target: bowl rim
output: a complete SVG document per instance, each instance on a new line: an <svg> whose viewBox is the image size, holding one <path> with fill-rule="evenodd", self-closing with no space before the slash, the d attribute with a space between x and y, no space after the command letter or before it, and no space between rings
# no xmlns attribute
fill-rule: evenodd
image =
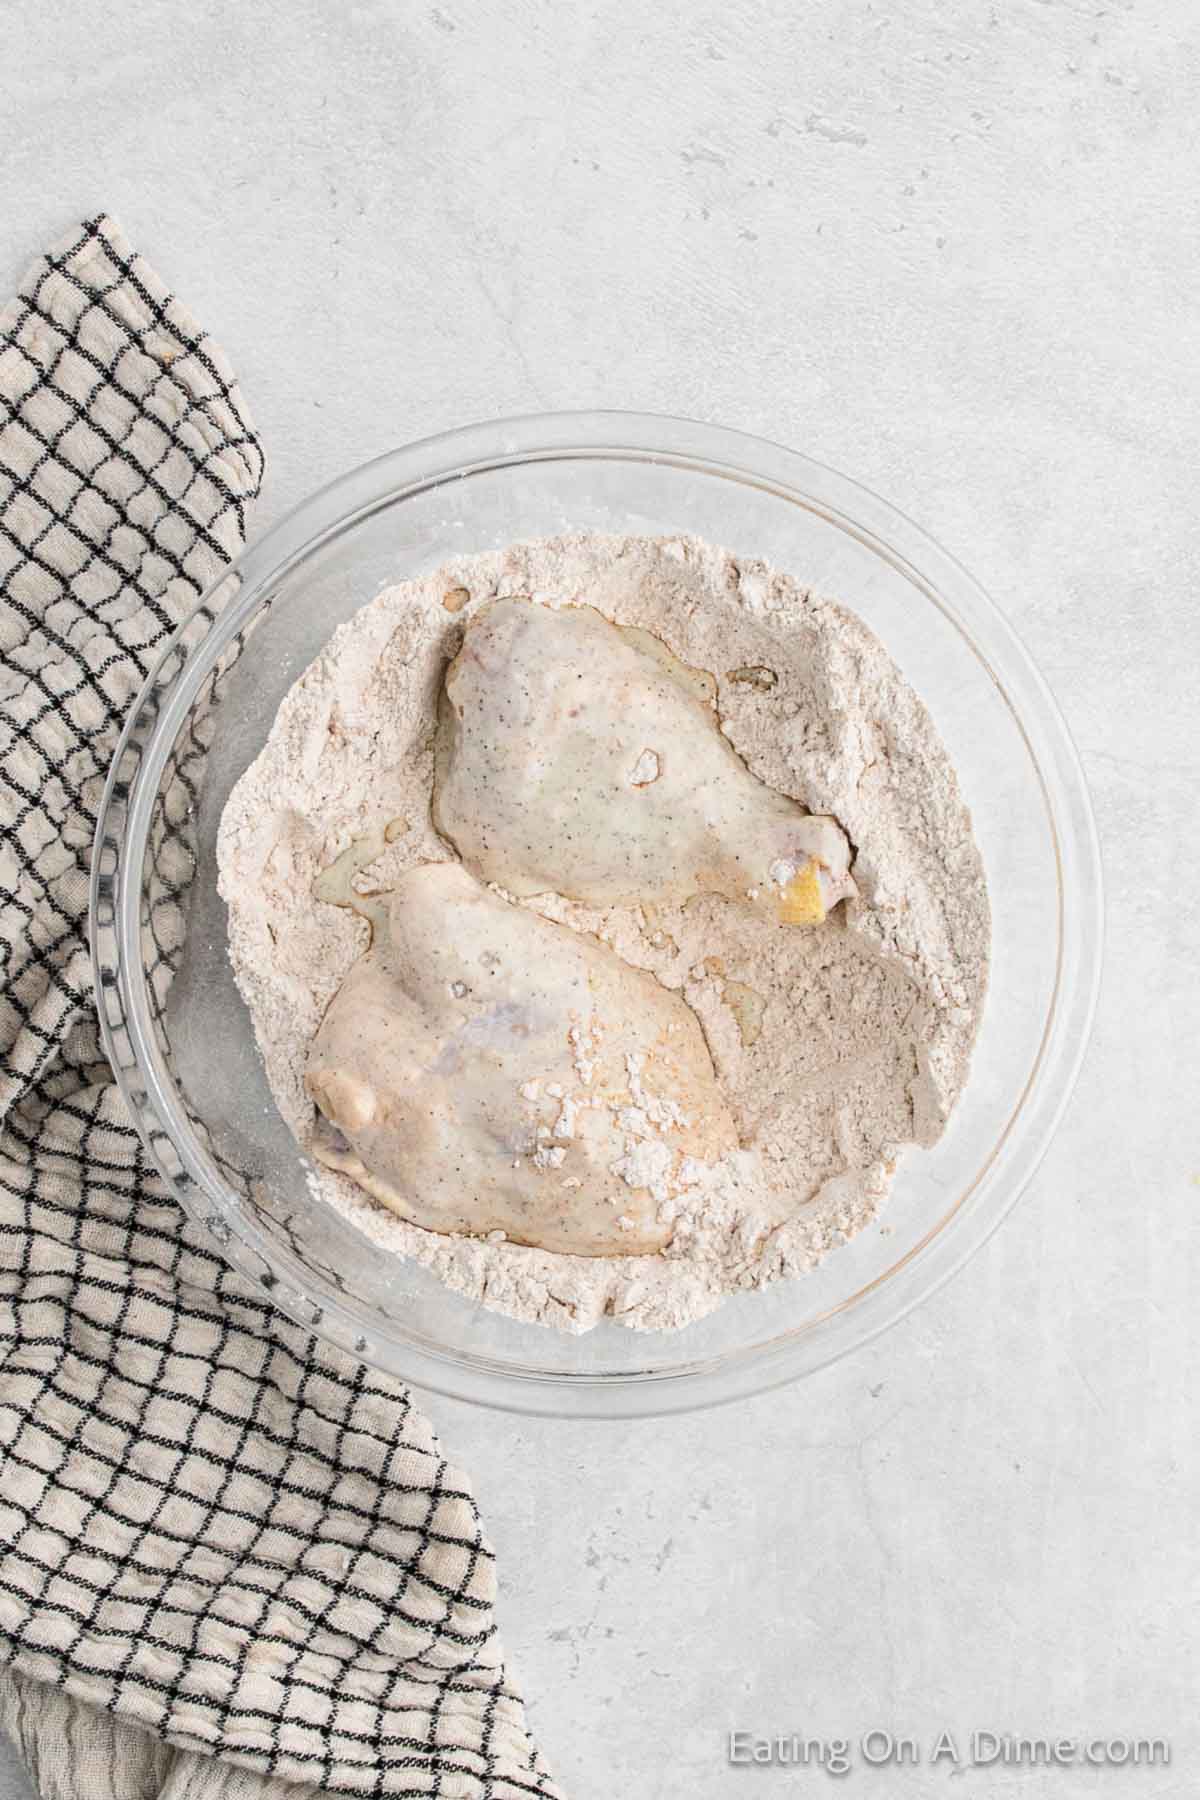
<svg viewBox="0 0 1200 1800"><path fill-rule="evenodd" d="M742 432L678 417L611 410L529 414L464 426L417 440L343 474L286 514L225 568L166 642L128 713L106 780L98 816L91 871L89 935L102 1040L120 1090L147 1149L176 1199L212 1239L214 1249L289 1316L349 1354L420 1388L507 1411L622 1419L696 1409L763 1392L827 1366L877 1337L935 1292L990 1238L1032 1178L1068 1105L1086 1050L1100 986L1104 921L1101 854L1086 779L1060 709L1016 632L970 572L906 515L863 485L805 454ZM180 724L219 657L289 571L315 550L383 507L493 468L571 458L641 460L736 480L802 506L857 539L911 582L960 633L1009 708L1041 788L1054 847L1058 938L1055 976L1039 1048L997 1140L949 1210L893 1265L824 1312L762 1342L662 1369L569 1372L523 1367L470 1353L451 1353L415 1335L386 1331L264 1233L206 1158L179 1105L151 1021L139 943L140 880L158 779Z"/></svg>

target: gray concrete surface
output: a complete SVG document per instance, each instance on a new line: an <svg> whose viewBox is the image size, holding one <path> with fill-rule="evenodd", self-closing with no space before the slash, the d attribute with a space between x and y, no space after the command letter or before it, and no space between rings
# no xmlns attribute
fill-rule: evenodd
<svg viewBox="0 0 1200 1800"><path fill-rule="evenodd" d="M486 414L589 403L691 413L786 440L865 479L926 525L976 572L1016 622L1054 686L1086 759L1108 860L1111 906L1106 981L1093 1049L1070 1114L1028 1197L998 1237L946 1291L869 1351L795 1389L722 1414L626 1427L521 1422L436 1403L442 1433L473 1474L503 1562L505 1634L541 1739L573 1800L666 1800L823 1791L827 1776L726 1766L728 1729L858 1736L875 1726L921 1739L921 1769L853 1769L840 1788L864 1796L1186 1796L1199 1791L1196 1543L1200 1143L1196 1124L1198 526L1196 13L1189 0L908 0L554 5L533 0L169 5L153 0L95 10L49 0L13 19L0 69L0 277L7 289L36 251L87 209L109 207L234 358L274 459L262 523L346 466L411 437ZM1168 1769L930 1769L929 1746L939 1729L1172 1738ZM0 1798L23 1792L0 1757Z"/></svg>
<svg viewBox="0 0 1200 1800"><path fill-rule="evenodd" d="M23 1766L9 1741L5 1738L0 1740L0 1795L5 1800L27 1800L31 1790Z"/></svg>

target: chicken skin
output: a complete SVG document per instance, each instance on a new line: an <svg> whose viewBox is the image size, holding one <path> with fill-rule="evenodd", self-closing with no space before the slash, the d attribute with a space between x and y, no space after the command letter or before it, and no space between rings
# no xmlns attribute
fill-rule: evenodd
<svg viewBox="0 0 1200 1800"><path fill-rule="evenodd" d="M482 608L469 623L460 652L447 670L438 736L433 822L475 875L520 897L551 891L588 904L682 903L697 893L717 893L792 925L820 923L840 900L855 894L848 841L834 819L813 815L754 776L723 734L714 708L691 671L650 633L618 627L590 606L553 608L521 598L502 598Z"/></svg>

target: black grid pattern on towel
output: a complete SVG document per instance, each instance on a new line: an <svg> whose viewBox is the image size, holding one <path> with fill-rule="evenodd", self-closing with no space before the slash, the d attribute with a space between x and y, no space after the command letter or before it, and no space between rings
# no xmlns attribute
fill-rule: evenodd
<svg viewBox="0 0 1200 1800"><path fill-rule="evenodd" d="M127 244L111 219L91 220L37 265L0 321L0 1388L0 1661L170 1739L317 1789L392 1796L554 1797L504 1669L494 1627L494 1568L471 1493L402 1387L319 1344L228 1269L167 1194L109 1079L95 1023L85 936L87 876L98 801L121 721L164 639L240 547L263 467L259 445L226 360ZM188 748L186 780L202 777L204 743Z"/></svg>

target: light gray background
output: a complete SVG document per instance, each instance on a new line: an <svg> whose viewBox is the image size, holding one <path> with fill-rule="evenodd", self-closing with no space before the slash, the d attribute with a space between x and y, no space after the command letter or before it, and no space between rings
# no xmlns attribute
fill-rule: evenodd
<svg viewBox="0 0 1200 1800"><path fill-rule="evenodd" d="M804 1385L722 1414L628 1427L519 1422L440 1402L431 1408L452 1450L472 1471L502 1561L504 1633L541 1741L573 1800L664 1800L824 1791L827 1779L726 1768L728 1728L858 1734L877 1724L930 1740L939 1727L1171 1735L1176 1759L1168 1772L854 1772L841 1791L867 1796L1192 1795L1198 1791L1196 1558L1199 1136L1195 1117L1198 468L1196 130L1200 25L1191 0L904 0L904 5L777 0L621 5L478 0L76 5L45 1L10 13L0 74L0 274L7 292L34 254L86 211L108 207L234 359L273 459L260 524L348 466L418 434L508 411L598 404L688 413L780 438L861 477L923 523L979 575L1016 623L1055 688L1086 759L1112 892L1105 986L1094 1045L1071 1113L1028 1197L1001 1233L950 1288L872 1349ZM23 1793L22 1779L0 1762L0 1797Z"/></svg>

